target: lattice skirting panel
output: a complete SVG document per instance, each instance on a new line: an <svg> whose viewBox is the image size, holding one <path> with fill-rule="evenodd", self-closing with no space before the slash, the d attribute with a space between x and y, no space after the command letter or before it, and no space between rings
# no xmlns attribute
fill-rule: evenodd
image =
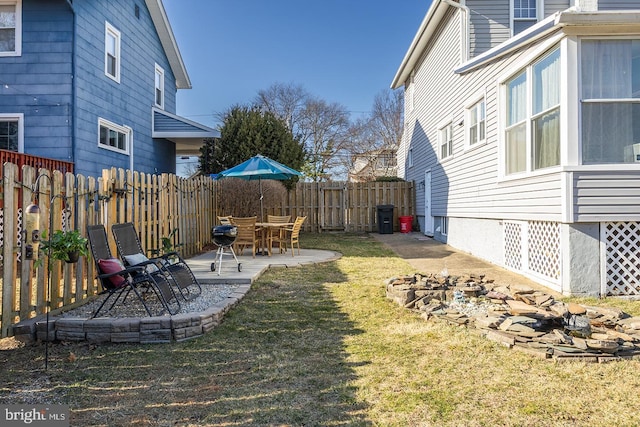
<svg viewBox="0 0 640 427"><path fill-rule="evenodd" d="M607 222L601 224L601 239L603 250L604 267L603 288L603 296L635 296L640 295L640 256L638 252L640 245L640 222Z"/></svg>
<svg viewBox="0 0 640 427"><path fill-rule="evenodd" d="M511 269L521 271L523 266L522 259L523 261L523 250L522 245L526 227L526 223L522 222L508 222L504 221L504 249L505 265Z"/></svg>
<svg viewBox="0 0 640 427"><path fill-rule="evenodd" d="M541 221L504 221L504 246L505 266L516 271L533 274L549 282L558 284L561 276L560 229L560 224L555 222Z"/></svg>

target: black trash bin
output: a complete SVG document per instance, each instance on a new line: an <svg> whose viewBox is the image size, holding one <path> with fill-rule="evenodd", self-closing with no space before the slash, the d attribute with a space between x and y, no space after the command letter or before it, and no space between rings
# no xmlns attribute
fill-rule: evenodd
<svg viewBox="0 0 640 427"><path fill-rule="evenodd" d="M393 215L394 205L377 205L377 211L378 233L381 234L393 234Z"/></svg>

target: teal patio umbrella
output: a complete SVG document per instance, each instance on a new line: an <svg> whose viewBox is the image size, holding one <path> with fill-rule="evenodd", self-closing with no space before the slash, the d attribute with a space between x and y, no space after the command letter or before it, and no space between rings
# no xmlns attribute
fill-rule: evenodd
<svg viewBox="0 0 640 427"><path fill-rule="evenodd" d="M239 178L247 180L259 180L261 215L261 223L263 220L263 195L261 181L262 179L285 180L298 176L302 176L302 173L267 157L260 155L256 155L248 160L222 172L218 173L216 179L231 177Z"/></svg>

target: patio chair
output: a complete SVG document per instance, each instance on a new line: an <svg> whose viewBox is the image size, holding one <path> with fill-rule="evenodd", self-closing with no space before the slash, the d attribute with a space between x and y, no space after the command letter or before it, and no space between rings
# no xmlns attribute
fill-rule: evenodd
<svg viewBox="0 0 640 427"><path fill-rule="evenodd" d="M267 240L267 246L270 256L274 244L278 244L279 253L282 253L286 251L286 232L283 227L269 227L268 231ZM270 224L286 224L291 223L291 215L281 216L271 215L267 215L267 222Z"/></svg>
<svg viewBox="0 0 640 427"><path fill-rule="evenodd" d="M291 248L292 256L294 256L295 248L296 244L298 248L298 255L300 255L299 236L302 224L303 224L307 217L306 216L302 217L298 216L295 221L293 226L290 228L286 228L284 229L287 234L286 241L290 242Z"/></svg>
<svg viewBox="0 0 640 427"><path fill-rule="evenodd" d="M232 223L232 216L219 216L217 217L219 225L231 225Z"/></svg>
<svg viewBox="0 0 640 427"><path fill-rule="evenodd" d="M129 223L116 224L112 225L112 232L116 242L118 253L125 266L131 266L150 261L158 268L167 273L171 282L175 285L182 296L186 300L190 300L201 294L202 289L191 269L177 252L172 252L166 253L157 257L147 258L133 223Z"/></svg>
<svg viewBox="0 0 640 427"><path fill-rule="evenodd" d="M257 250L260 245L260 236L256 228L257 216L251 217L232 217L232 224L237 227L237 236L234 245L235 252L237 255L241 255L247 247L251 248L253 258L255 258Z"/></svg>
<svg viewBox="0 0 640 427"><path fill-rule="evenodd" d="M165 311L172 315L177 314L180 309L180 304L177 298L165 276L159 272L150 272L145 264L126 268L120 260L112 256L109 246L105 229L103 225L92 225L87 227L90 251L96 265L97 275L103 289L102 294L108 294L92 317L96 318L110 298L116 296L108 310L110 310L117 304L121 297L123 305L131 291L139 300L150 317L153 315L146 298L150 293L155 295L161 308L156 314L161 314ZM142 294L139 289L143 290Z"/></svg>

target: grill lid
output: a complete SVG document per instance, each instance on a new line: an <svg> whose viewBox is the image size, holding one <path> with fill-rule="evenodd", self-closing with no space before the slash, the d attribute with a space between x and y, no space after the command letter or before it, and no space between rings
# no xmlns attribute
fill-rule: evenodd
<svg viewBox="0 0 640 427"><path fill-rule="evenodd" d="M232 225L220 225L212 228L211 236L215 244L222 246L228 246L232 244L236 240L237 234L237 227Z"/></svg>

